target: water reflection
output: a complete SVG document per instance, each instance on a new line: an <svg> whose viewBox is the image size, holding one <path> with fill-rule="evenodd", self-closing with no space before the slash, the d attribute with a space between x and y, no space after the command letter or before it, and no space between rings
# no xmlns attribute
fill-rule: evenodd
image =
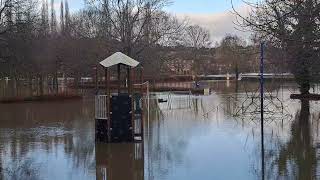
<svg viewBox="0 0 320 180"><path fill-rule="evenodd" d="M136 180L144 180L144 166L143 143L129 143L127 144L96 144L96 179L99 180L123 180L127 179Z"/></svg>
<svg viewBox="0 0 320 180"><path fill-rule="evenodd" d="M95 175L94 126L94 121L89 121L93 116L93 109L92 111L93 102L84 100L85 101L68 101L61 103L34 103L18 104L0 105L1 116L0 117L0 149L1 175L3 179L17 179L14 177L24 177L27 179L94 179Z"/></svg>
<svg viewBox="0 0 320 180"><path fill-rule="evenodd" d="M1 80L0 78L0 99L4 98L13 97L22 97L37 96L42 95L63 94L79 94L86 95L89 93L94 93L95 90L89 89L77 89L68 87L67 82L68 81L62 80L64 81L59 80L59 86L57 87L50 81L48 79L43 82L42 86L40 86L39 82L35 80L31 82L25 80L15 81L9 80L11 81Z"/></svg>
<svg viewBox="0 0 320 180"><path fill-rule="evenodd" d="M191 96L191 107L185 105L189 104L188 96L182 95L177 95L171 99L172 105L168 105L170 101L158 105L162 115L160 119L154 119L151 123L150 135L147 139L148 155L147 170L147 175L148 179L162 179L166 180L181 179L195 179L199 178L204 179L253 179L251 175L247 173L249 166L239 165L248 163L246 154L243 150L243 145L246 138L232 138L236 133L241 136L241 127L234 127L234 121L225 119L223 110L220 106L221 100L217 95L207 96ZM227 173L229 167L237 169L237 173ZM159 98L165 98L166 95L158 95ZM184 99L184 103L180 102Z"/></svg>
<svg viewBox="0 0 320 180"><path fill-rule="evenodd" d="M229 88L224 82L219 84L213 83L213 94L209 96L199 96L168 93L155 94L151 102L150 118L145 125L146 130L144 148L135 144L95 144L94 137L94 105L92 97L81 101L72 101L45 103L33 103L0 105L0 179L15 179L20 176L26 179L109 179L113 180L124 179L171 180L182 179L186 180L199 179L242 179L251 180L260 178L260 119L247 116L240 118L232 115L238 111L242 112L241 105L246 106L247 95L255 95L257 83L253 83L248 86L231 83ZM319 118L319 103L313 102L302 102L290 100L289 95L295 90L290 87L271 87L273 98L267 99L270 113L279 117L288 114L291 118L276 118L265 123L265 134L267 179L316 179L319 172L318 160ZM158 103L157 98L169 100L165 103ZM257 111L253 105L252 112ZM247 101L251 104L252 98Z"/></svg>
<svg viewBox="0 0 320 180"><path fill-rule="evenodd" d="M300 101L291 101L290 103L293 119L288 121L281 122L274 121L271 123L266 123L265 146L266 179L297 179L301 180L310 179L319 179L318 175L319 171L318 166L318 142L320 110L318 103L306 101L298 102ZM260 165L261 161L260 146L258 141L254 151L253 150L254 158L253 157L254 165L254 172L259 180L261 177L261 167Z"/></svg>
<svg viewBox="0 0 320 180"><path fill-rule="evenodd" d="M224 95L215 94L210 96L191 96L191 106L189 106L189 97L185 95L176 95L172 98L165 94L158 94L157 97L163 99L169 99L168 103L158 104L151 114L161 114L152 118L150 136L147 143L148 149L147 167L148 179L195 179L200 177L204 179L261 179L260 118L253 113L259 112L257 99L251 98L245 93L236 93L238 94ZM318 156L314 137L320 132L313 127L319 124L319 104L315 102L301 102L292 100L288 98L294 89L288 88L281 88L270 91L266 100L266 110L269 116L265 124L267 171L266 175L267 179L316 179ZM253 104L251 113L239 118L240 114L245 114L246 110L241 111L241 106L246 106L246 99L250 99L249 105ZM249 95L254 95L255 91L250 91ZM238 112L238 116L234 116L234 112ZM228 173L232 169L233 173Z"/></svg>
<svg viewBox="0 0 320 180"><path fill-rule="evenodd" d="M294 121L291 126L291 137L289 141L280 149L279 156L277 160L277 164L279 169L279 176L287 177L293 179L316 179L317 159L317 150L314 145L314 141L313 136L310 117L310 102L305 100L301 102L301 107L300 112L297 113Z"/></svg>

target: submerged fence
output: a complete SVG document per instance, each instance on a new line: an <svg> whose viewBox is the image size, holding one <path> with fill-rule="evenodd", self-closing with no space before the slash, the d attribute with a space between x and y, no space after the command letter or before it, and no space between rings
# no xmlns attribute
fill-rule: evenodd
<svg viewBox="0 0 320 180"><path fill-rule="evenodd" d="M95 119L107 119L107 97L109 96L105 95L99 95L95 97Z"/></svg>

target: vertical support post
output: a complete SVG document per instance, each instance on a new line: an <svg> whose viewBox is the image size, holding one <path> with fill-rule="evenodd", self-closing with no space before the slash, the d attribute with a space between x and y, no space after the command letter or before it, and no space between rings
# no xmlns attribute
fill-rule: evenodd
<svg viewBox="0 0 320 180"><path fill-rule="evenodd" d="M132 85L133 90L132 88L133 94L135 93L135 89L134 86L136 83L135 75L136 71L133 67L131 70L131 75L130 73L131 77L131 81Z"/></svg>
<svg viewBox="0 0 320 180"><path fill-rule="evenodd" d="M127 68L127 72L128 76L127 79L128 93L130 95L132 95L132 81L131 77L132 79L131 74L131 68L129 65Z"/></svg>
<svg viewBox="0 0 320 180"><path fill-rule="evenodd" d="M136 130L135 123L136 120L135 117L136 119L135 114L136 116L135 112L136 114L134 107L135 107L134 102L135 104L135 100L134 98L135 94L134 83L135 85L134 69L130 67L130 73L129 71L130 79L131 88L132 100L132 119L133 135L133 139L135 136L135 128Z"/></svg>
<svg viewBox="0 0 320 180"><path fill-rule="evenodd" d="M150 124L150 85L148 80L147 85L147 99L148 97L147 109L148 113L147 111L148 115L147 113L148 123L148 140L149 138Z"/></svg>
<svg viewBox="0 0 320 180"><path fill-rule="evenodd" d="M132 81L132 77L131 72L132 70L130 66L128 66L127 69L127 81L128 89L128 93L131 98L131 119L132 135L133 142L136 139L134 139L135 137L135 118L134 101L134 97L132 91L133 93L132 88L133 84Z"/></svg>
<svg viewBox="0 0 320 180"><path fill-rule="evenodd" d="M105 93L108 94L109 92L109 87L110 89L109 84L108 77L109 75L108 68L105 68Z"/></svg>
<svg viewBox="0 0 320 180"><path fill-rule="evenodd" d="M111 89L110 84L110 73L109 68L106 68L105 71L105 81L106 85L107 103L106 107L107 113L107 128L108 138L108 142L111 142L111 124L110 107L110 102L111 94L110 87Z"/></svg>
<svg viewBox="0 0 320 180"><path fill-rule="evenodd" d="M141 93L143 93L143 82L144 84L143 80L144 82L143 75L143 68L141 65L140 74L140 79L141 89Z"/></svg>
<svg viewBox="0 0 320 180"><path fill-rule="evenodd" d="M262 180L266 179L265 178L265 170L264 153L264 42L262 42L260 46L261 53L260 70L260 92L261 110L261 160L262 176Z"/></svg>
<svg viewBox="0 0 320 180"><path fill-rule="evenodd" d="M98 83L98 71L97 66L94 66L95 80L95 93L97 96L98 92L98 88L99 90Z"/></svg>
<svg viewBox="0 0 320 180"><path fill-rule="evenodd" d="M144 84L143 80L144 82L143 75L143 67L141 66L140 78L141 84L141 95L142 101L141 106L142 104L141 111L141 130L142 136L141 134L142 140L143 142L144 140L144 109L143 94L144 94L143 91L143 82Z"/></svg>
<svg viewBox="0 0 320 180"><path fill-rule="evenodd" d="M118 77L118 94L120 94L121 90L120 91L121 87L121 66L119 63L117 66L117 71L118 75L117 73Z"/></svg>

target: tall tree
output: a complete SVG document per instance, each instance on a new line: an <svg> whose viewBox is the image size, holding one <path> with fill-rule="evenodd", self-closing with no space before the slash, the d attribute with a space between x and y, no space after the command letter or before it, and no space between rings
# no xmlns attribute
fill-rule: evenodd
<svg viewBox="0 0 320 180"><path fill-rule="evenodd" d="M5 67L4 72L15 80L19 78L19 75L24 75L28 74L32 70L27 68L31 63L32 65L32 60L30 51L33 47L30 43L35 36L41 30L34 30L38 28L37 17L38 16L35 1L31 0L8 0L6 1L0 1L0 5L2 8L0 11L0 20L0 56L1 62L0 66Z"/></svg>
<svg viewBox="0 0 320 180"><path fill-rule="evenodd" d="M69 9L68 0L65 0L65 18L64 16L65 20L65 32L68 36L70 32L70 14Z"/></svg>
<svg viewBox="0 0 320 180"><path fill-rule="evenodd" d="M100 17L101 21L102 28L100 28L101 30L100 35L101 33L103 37L110 38L111 28L110 18L111 18L109 2L108 0L104 0L103 2L101 18Z"/></svg>
<svg viewBox="0 0 320 180"><path fill-rule="evenodd" d="M243 62L242 61L243 57L245 53L245 42L238 37L239 36L227 35L226 37L222 39L219 49L221 53L222 58L226 64L229 64L231 69L230 70L235 73L236 77L236 79L238 79L239 73L239 66L241 66Z"/></svg>
<svg viewBox="0 0 320 180"><path fill-rule="evenodd" d="M60 9L60 23L61 33L64 34L65 30L65 22L63 21L65 20L64 16L65 18L64 13L64 7L63 0L61 0Z"/></svg>
<svg viewBox="0 0 320 180"><path fill-rule="evenodd" d="M269 0L252 6L251 4L252 10L248 17L244 17L237 13L240 18L239 25L245 29L253 30L259 34L261 38L276 47L280 48L285 52L287 61L290 67L291 71L295 76L296 81L300 87L300 92L303 94L308 94L312 84L319 79L320 61L319 62L320 52L320 28L319 24L320 20L319 12L320 2L319 0L301 0L297 1L287 0Z"/></svg>
<svg viewBox="0 0 320 180"><path fill-rule="evenodd" d="M41 28L40 26L41 31L41 35L44 37L46 37L49 33L49 20L48 5L48 1L46 0L42 0L41 17Z"/></svg>
<svg viewBox="0 0 320 180"><path fill-rule="evenodd" d="M197 25L192 25L187 27L186 28L185 33L183 33L183 43L185 46L193 48L193 56L194 54L193 61L193 69L196 74L196 75L200 72L200 68L203 62L200 62L199 57L199 51L201 48L205 48L209 47L211 43L210 40L210 35L208 30Z"/></svg>
<svg viewBox="0 0 320 180"><path fill-rule="evenodd" d="M55 5L55 0L51 0L51 19L50 19L51 21L50 26L51 32L53 35L57 33L57 24L56 13L54 5Z"/></svg>
<svg viewBox="0 0 320 180"><path fill-rule="evenodd" d="M152 27L148 33L147 32L148 36L152 35L153 36L148 38L152 45L158 43L162 40L164 40L164 37L174 33L180 28L179 23L178 23L168 15L162 11L162 8L170 2L167 0L142 0L138 1L132 0L93 0L93 2L99 2L96 6L105 18L106 22L102 25L110 24L110 27L107 28L111 30L109 36L114 40L120 42L121 50L125 53L132 56L136 56L146 49L148 45L144 43L147 35L145 30L147 26ZM147 8L149 13L145 14ZM105 15L102 13L107 13Z"/></svg>

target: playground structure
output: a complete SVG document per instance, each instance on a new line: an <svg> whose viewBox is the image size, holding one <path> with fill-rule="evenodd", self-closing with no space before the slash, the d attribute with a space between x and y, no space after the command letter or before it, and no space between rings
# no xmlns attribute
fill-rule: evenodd
<svg viewBox="0 0 320 180"><path fill-rule="evenodd" d="M139 62L119 52L118 52L99 63L105 70L105 94L96 95L95 100L96 137L97 142L143 142L143 117L144 103L143 103L145 88L148 93L148 83L143 83L143 67L138 68ZM117 67L116 71L117 73L117 79L116 84L112 84L110 80L111 75L114 71L113 67ZM138 76L138 80L134 78Z"/></svg>

